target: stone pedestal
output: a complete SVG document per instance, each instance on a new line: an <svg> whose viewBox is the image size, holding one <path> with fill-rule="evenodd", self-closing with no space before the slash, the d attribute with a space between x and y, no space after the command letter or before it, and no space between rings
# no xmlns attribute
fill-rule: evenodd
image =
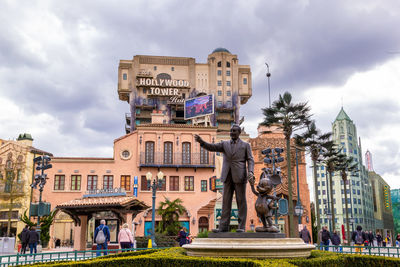
<svg viewBox="0 0 400 267"><path fill-rule="evenodd" d="M305 257L309 257L311 253L311 250L315 249L315 245L305 244L301 238L252 238L234 238L225 237L221 238L196 238L191 244L187 244L183 246L186 250L188 256L223 257L248 258L284 258ZM240 233L243 234L255 234L259 235L261 233ZM221 235L225 233L217 233Z"/></svg>

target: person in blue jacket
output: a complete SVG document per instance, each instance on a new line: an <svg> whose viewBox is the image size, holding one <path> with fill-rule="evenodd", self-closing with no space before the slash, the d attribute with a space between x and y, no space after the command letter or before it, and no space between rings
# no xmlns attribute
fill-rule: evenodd
<svg viewBox="0 0 400 267"><path fill-rule="evenodd" d="M105 221L104 219L100 221L100 225L95 229L94 238L95 243L96 241L97 247L97 251L96 255L99 256L101 255L101 251L99 250L107 250L108 244L110 241L110 231L108 227L108 226L105 225ZM104 255L108 255L107 251L104 251Z"/></svg>

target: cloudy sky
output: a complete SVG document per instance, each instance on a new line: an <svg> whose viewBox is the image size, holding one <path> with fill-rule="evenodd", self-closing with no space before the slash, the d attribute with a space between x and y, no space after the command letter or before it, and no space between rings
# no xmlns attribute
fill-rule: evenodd
<svg viewBox="0 0 400 267"><path fill-rule="evenodd" d="M127 102L118 101L117 86L117 72L119 59L130 59L137 54L194 57L197 62L206 62L207 57L215 47L225 47L238 56L240 63L251 65L253 80L253 96L241 111L245 118L246 131L255 136L257 124L262 120L260 109L268 105L265 61L270 65L272 100L285 91L291 91L295 101L308 101L318 125L323 131L331 131L331 124L342 106L357 126L364 153L368 149L372 152L375 170L383 176L393 188L400 188L400 57L400 1L339 0L331 1L306 0L280 1L276 0L260 1L119 1L80 0L56 1L0 0L0 138L12 139L24 132L32 133L35 147L51 152L56 156L112 156L112 140L124 134L124 113L129 111Z"/></svg>

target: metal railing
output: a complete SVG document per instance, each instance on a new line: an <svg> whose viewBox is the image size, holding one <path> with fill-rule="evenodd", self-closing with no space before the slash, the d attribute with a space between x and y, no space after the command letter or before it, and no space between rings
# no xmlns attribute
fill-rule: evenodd
<svg viewBox="0 0 400 267"><path fill-rule="evenodd" d="M0 256L0 267L13 266L31 264L48 262L63 261L76 261L85 260L89 259L96 258L99 251L102 257L104 253L111 254L126 252L147 250L150 248L131 248L129 249L117 249L97 250L93 250L79 251L75 250L71 251L49 252L32 254L16 254L10 255ZM164 249L162 248L154 248L157 249Z"/></svg>
<svg viewBox="0 0 400 267"><path fill-rule="evenodd" d="M370 255L380 256L393 257L400 258L400 247L394 247L386 246L388 247L368 246L337 246L331 245L327 246L323 245L316 245L316 249L320 250L331 251L339 253L351 254Z"/></svg>
<svg viewBox="0 0 400 267"><path fill-rule="evenodd" d="M144 152L140 152L140 166L155 167L161 166L166 167L206 167L215 168L215 154L210 152L198 153L188 153L186 154L181 152L168 154L164 155L164 152L156 152L150 155Z"/></svg>

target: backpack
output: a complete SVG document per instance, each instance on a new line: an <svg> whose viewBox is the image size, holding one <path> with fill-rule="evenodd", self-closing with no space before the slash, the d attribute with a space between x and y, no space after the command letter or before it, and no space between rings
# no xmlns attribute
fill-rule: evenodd
<svg viewBox="0 0 400 267"><path fill-rule="evenodd" d="M97 244L104 244L106 240L106 238L104 232L104 227L100 229L100 227L98 233L97 232L96 240L95 240Z"/></svg>
<svg viewBox="0 0 400 267"><path fill-rule="evenodd" d="M355 242L357 244L363 244L364 242L364 240L362 236L362 232L361 231L357 231L356 233Z"/></svg>
<svg viewBox="0 0 400 267"><path fill-rule="evenodd" d="M325 230L321 232L323 233L322 234L321 237L322 241L328 241L330 238L329 232Z"/></svg>

